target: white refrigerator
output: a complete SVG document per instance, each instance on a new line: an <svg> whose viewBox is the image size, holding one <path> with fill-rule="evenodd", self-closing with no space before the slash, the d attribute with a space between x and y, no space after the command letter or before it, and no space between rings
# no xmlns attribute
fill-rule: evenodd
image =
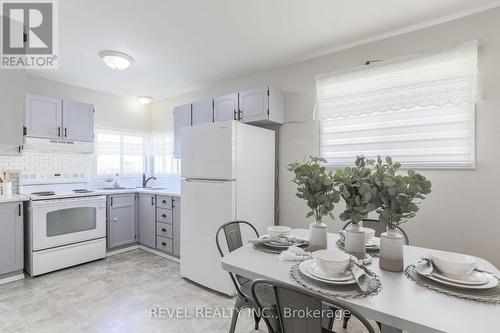
<svg viewBox="0 0 500 333"><path fill-rule="evenodd" d="M206 287L228 295L233 295L235 291L228 274L221 267L221 258L216 246L216 231L224 223L235 220L243 220L252 223L261 235L267 227L274 224L275 199L275 135L274 131L234 121L225 122L207 123L184 128L182 132L182 146L181 193L182 197L181 214L180 270L182 276ZM220 243L225 245L224 235Z"/></svg>

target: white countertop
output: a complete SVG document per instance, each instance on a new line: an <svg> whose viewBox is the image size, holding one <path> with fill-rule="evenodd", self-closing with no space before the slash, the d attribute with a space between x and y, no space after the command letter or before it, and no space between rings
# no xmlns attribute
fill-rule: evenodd
<svg viewBox="0 0 500 333"><path fill-rule="evenodd" d="M11 196L0 196L0 203L16 202L25 201L29 201L30 199L29 197L21 194L14 194Z"/></svg>
<svg viewBox="0 0 500 333"><path fill-rule="evenodd" d="M125 188L123 189L97 189L93 190L92 195L97 195L95 194L104 195L122 194L135 193L153 194L160 195L171 196L176 197L180 197L180 189L171 189L167 188L163 189L159 189L137 188Z"/></svg>

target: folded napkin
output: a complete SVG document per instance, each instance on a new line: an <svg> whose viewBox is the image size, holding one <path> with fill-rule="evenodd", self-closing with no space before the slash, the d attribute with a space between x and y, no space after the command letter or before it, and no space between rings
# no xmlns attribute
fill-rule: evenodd
<svg viewBox="0 0 500 333"><path fill-rule="evenodd" d="M353 262L352 262L349 268L360 289L365 292L369 291L372 282L373 276L370 275L372 274L368 274L367 270L357 264Z"/></svg>
<svg viewBox="0 0 500 333"><path fill-rule="evenodd" d="M279 260L282 261L293 261L310 259L311 257L310 253L299 247L295 246L291 246L286 250L282 252L279 256Z"/></svg>

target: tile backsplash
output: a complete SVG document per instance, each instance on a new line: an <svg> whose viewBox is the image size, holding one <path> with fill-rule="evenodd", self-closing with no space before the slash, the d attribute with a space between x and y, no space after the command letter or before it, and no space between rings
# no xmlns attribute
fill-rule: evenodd
<svg viewBox="0 0 500 333"><path fill-rule="evenodd" d="M83 172L89 174L93 174L94 166L94 154L84 154L61 152L46 152L24 151L22 156L0 156L0 170L12 170L24 173L41 172L46 172L51 171L64 173L79 172Z"/></svg>
<svg viewBox="0 0 500 333"><path fill-rule="evenodd" d="M64 174L83 173L90 176L89 187L96 188L104 187L104 176L96 176L95 158L93 154L85 154L66 152L50 152L24 151L21 156L0 156L0 171L5 171L11 173L11 179L13 182L13 190L17 194L19 179L18 174L46 173L55 172ZM151 182L147 185L155 187L165 187L176 192L180 191L180 176L173 174L157 175L157 180ZM120 185L126 187L135 187L142 186L142 176L138 175L121 175L119 178Z"/></svg>
<svg viewBox="0 0 500 333"><path fill-rule="evenodd" d="M33 173L53 172L66 173L85 173L89 175L93 175L95 169L94 154L84 154L61 152L46 152L24 151L21 156L0 156L0 171L7 171L14 175L15 179L12 179L14 192L18 192L18 179L17 174L22 173L26 174Z"/></svg>

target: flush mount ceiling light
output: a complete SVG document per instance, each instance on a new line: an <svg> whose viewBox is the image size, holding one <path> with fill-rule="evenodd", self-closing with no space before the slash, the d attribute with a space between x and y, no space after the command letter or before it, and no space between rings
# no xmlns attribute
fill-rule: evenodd
<svg viewBox="0 0 500 333"><path fill-rule="evenodd" d="M153 98L149 96L138 96L138 99L141 104L145 105L150 104L153 100Z"/></svg>
<svg viewBox="0 0 500 333"><path fill-rule="evenodd" d="M107 50L105 51L101 51L99 54L100 56L107 66L113 69L118 70L123 70L129 67L134 61L132 57L124 53L113 51Z"/></svg>

